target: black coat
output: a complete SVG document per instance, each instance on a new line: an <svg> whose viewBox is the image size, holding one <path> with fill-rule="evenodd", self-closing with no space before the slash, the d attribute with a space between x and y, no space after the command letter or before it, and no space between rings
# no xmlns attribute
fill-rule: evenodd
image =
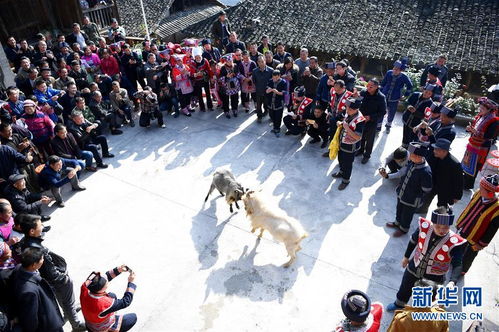
<svg viewBox="0 0 499 332"><path fill-rule="evenodd" d="M47 281L41 278L40 274L27 272L19 265L16 269L16 280L14 286L14 290L17 316L23 331L28 332L35 331L46 332L62 330L64 323L63 318L59 310L55 295Z"/></svg>
<svg viewBox="0 0 499 332"><path fill-rule="evenodd" d="M42 204L39 200L41 199L41 195L37 193L30 193L26 188L23 192L10 185L5 188L4 194L7 199L12 205L13 211L17 214L21 213L32 214L39 214L41 210L41 206Z"/></svg>
<svg viewBox="0 0 499 332"><path fill-rule="evenodd" d="M441 202L446 202L449 204L453 204L454 199L461 200L463 193L463 180L461 163L453 156L449 153L443 160L435 157L434 155L430 155L427 160L432 172L433 191L436 192Z"/></svg>
<svg viewBox="0 0 499 332"><path fill-rule="evenodd" d="M386 112L386 99L384 94L378 89L376 93L372 95L365 90L361 91L360 94L362 101L360 108L361 113L365 116L369 116L371 119L367 122L372 122L377 123L378 119L382 118Z"/></svg>

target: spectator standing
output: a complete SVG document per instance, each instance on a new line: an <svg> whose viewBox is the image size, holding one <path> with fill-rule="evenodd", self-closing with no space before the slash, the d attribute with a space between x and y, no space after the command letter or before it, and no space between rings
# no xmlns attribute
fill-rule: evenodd
<svg viewBox="0 0 499 332"><path fill-rule="evenodd" d="M440 80L442 87L445 87L446 83L448 79L448 67L445 65L447 60L447 56L443 54L439 56L434 64L430 64L426 66L421 76L420 81L420 88L424 87L427 83L428 77L428 73L429 69L433 66L437 67L439 70L438 79Z"/></svg>
<svg viewBox="0 0 499 332"><path fill-rule="evenodd" d="M269 115L273 123L273 128L272 132L274 133L276 137L280 137L280 129L282 121L283 112L284 106L284 96L287 90L287 85L285 80L281 78L281 72L278 70L274 70L272 74L272 78L267 84L266 92L267 96L267 108L269 112Z"/></svg>
<svg viewBox="0 0 499 332"><path fill-rule="evenodd" d="M229 36L231 32L231 26L229 20L227 19L225 11L223 10L219 12L217 20L213 24L211 30L215 43L215 45L219 50L225 49L225 47L228 43Z"/></svg>
<svg viewBox="0 0 499 332"><path fill-rule="evenodd" d="M272 68L266 65L263 56L259 56L257 60L257 68L253 69L252 76L252 80L255 87L256 107L257 122L261 124L261 120L268 112L267 104L265 100L266 98L266 91L267 85L272 78ZM263 112L261 111L263 106Z"/></svg>
<svg viewBox="0 0 499 332"><path fill-rule="evenodd" d="M87 36L89 41L93 41L94 43L98 43L100 36L101 38L100 34L99 29L96 23L90 21L90 19L88 16L84 16L82 22L83 24L81 28L85 33Z"/></svg>

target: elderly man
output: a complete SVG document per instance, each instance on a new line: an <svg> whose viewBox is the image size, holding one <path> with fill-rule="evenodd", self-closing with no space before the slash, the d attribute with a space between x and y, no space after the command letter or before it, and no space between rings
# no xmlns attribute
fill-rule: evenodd
<svg viewBox="0 0 499 332"><path fill-rule="evenodd" d="M47 62L49 66L51 69L55 68L55 64L56 58L51 50L49 50L48 51L46 42L42 40L43 41L39 41L38 46L38 50L35 54L33 58L33 64L37 66L41 66L42 62Z"/></svg>
<svg viewBox="0 0 499 332"><path fill-rule="evenodd" d="M129 98L128 93L126 89L121 88L119 82L113 80L112 85L112 90L109 95L112 107L112 109L120 115L125 117L131 127L134 127L135 125L131 112L133 104Z"/></svg>
<svg viewBox="0 0 499 332"><path fill-rule="evenodd" d="M355 153L360 149L360 143L362 138L362 134L365 126L365 119L360 111L361 101L353 98L346 99L346 114L343 116L339 114L336 118L337 121L336 126L343 126L340 137L340 146L338 154L339 167L339 171L333 174L332 177L337 178L341 178L342 180L337 190L344 190L350 182L350 180Z"/></svg>
<svg viewBox="0 0 499 332"><path fill-rule="evenodd" d="M80 172L84 167L84 162L74 159L66 159L53 155L48 158L47 163L41 172L39 178L40 184L43 189L51 191L56 201L56 204L60 207L64 207L64 201L61 192L61 187L70 181L73 191L82 191L86 189L85 187L81 186L79 180Z"/></svg>
<svg viewBox="0 0 499 332"><path fill-rule="evenodd" d="M81 150L72 134L67 132L67 130L65 126L61 124L56 124L54 131L55 135L51 143L54 153L58 156L65 159L81 159L85 160L85 168L87 171L94 172L98 169L92 166L93 158L93 153L87 150Z"/></svg>
<svg viewBox="0 0 499 332"><path fill-rule="evenodd" d="M467 273L478 253L480 251L487 247L494 237L499 227L499 203L497 197L499 190L499 176L496 174L480 178L480 189L476 191L470 201L457 220L457 228L460 235L467 240L464 251L462 276Z"/></svg>
<svg viewBox="0 0 499 332"><path fill-rule="evenodd" d="M66 90L69 83L75 83L75 82L74 78L68 76L69 72L67 68L63 68L59 70L59 76L55 81L54 86L53 84L54 89L61 90Z"/></svg>
<svg viewBox="0 0 499 332"><path fill-rule="evenodd" d="M5 189L4 193L6 198L11 202L13 210L17 214L35 214L41 216L42 221L50 220L50 216L42 215L42 205L48 205L51 200L49 197L36 193L31 193L26 187L25 175L19 174L14 174L9 177L9 185Z"/></svg>
<svg viewBox="0 0 499 332"><path fill-rule="evenodd" d="M96 162L98 168L106 168L109 166L103 163L102 158L113 158L113 154L109 153L107 140L105 136L101 135L97 135L96 130L99 124L92 123L85 119L81 112L73 112L71 121L68 126L68 130L72 133L78 144L81 149L91 151ZM100 145L102 150L102 157L99 153L98 149L98 145Z"/></svg>
<svg viewBox="0 0 499 332"><path fill-rule="evenodd" d="M77 23L73 23L72 28L72 33L70 33L67 37L66 35L66 40L70 45L74 43L78 43L80 45L81 49L84 49L87 45L89 39L87 35L84 31L82 31L79 24Z"/></svg>
<svg viewBox="0 0 499 332"><path fill-rule="evenodd" d="M108 108L107 104L103 102L103 97L100 91L94 91L91 95L92 97L89 104L90 111L92 112L96 119L100 120L102 123L105 122L109 123L109 128L112 135L119 135L123 133L121 130L117 129L122 121L125 117L119 115L113 110Z"/></svg>
<svg viewBox="0 0 499 332"><path fill-rule="evenodd" d="M396 190L397 194L397 201L396 218L395 222L388 222L385 226L397 229L393 236L398 237L405 235L409 230L416 209L421 207L423 201L424 195L430 192L432 188L432 173L430 168L426 161L425 157L428 152L428 148L419 143L411 142L408 149L410 161L404 169L399 184Z"/></svg>

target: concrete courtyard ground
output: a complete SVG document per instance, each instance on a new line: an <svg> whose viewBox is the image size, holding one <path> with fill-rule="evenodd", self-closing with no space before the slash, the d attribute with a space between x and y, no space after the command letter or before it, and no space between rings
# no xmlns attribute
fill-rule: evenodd
<svg viewBox="0 0 499 332"><path fill-rule="evenodd" d="M396 126L388 136L383 132L378 135L372 159L365 166L356 158L351 184L342 193L336 189L340 183L329 175L338 164L320 156L324 151L297 136L274 137L267 122L257 124L255 116L241 113L239 117L228 120L216 111L175 119L166 116L167 128L125 128L124 135L109 137L115 159L109 159L110 168L83 177L87 191L73 195L68 190L66 208L52 210L51 230L45 242L48 247L66 257L77 296L81 284L92 270L105 271L124 263L136 271L137 290L132 305L123 312L136 312L139 318L134 331L332 331L342 316L339 300L348 289L360 289L385 305L393 301L403 273L400 263L409 237L391 238L392 230L384 227L385 222L394 220L396 181L383 180L375 173L384 158L401 143L400 113L396 120ZM303 249L290 269L280 267L287 259L284 246L271 240L267 232L260 242L252 232L243 209L231 214L223 198L214 193L206 204L202 202L210 186L212 173L219 167L229 167L245 187L259 189L274 197L277 204L302 223L309 235L302 243ZM483 287L484 307L452 307L452 311L483 312L489 326L496 330L499 324L498 305L498 259L499 240L497 235L492 245L479 254L472 269L460 285ZM113 280L109 290L121 297L125 289L127 273ZM460 128L452 152L459 159L463 156L466 136ZM455 212L460 213L471 196L472 191L466 191L462 201L455 206ZM465 331L472 322L452 323L451 331ZM385 312L381 330L386 330L393 315Z"/></svg>

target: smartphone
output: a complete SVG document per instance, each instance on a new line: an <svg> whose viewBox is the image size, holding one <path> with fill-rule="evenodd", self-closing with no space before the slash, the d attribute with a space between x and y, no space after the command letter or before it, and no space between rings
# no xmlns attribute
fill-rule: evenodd
<svg viewBox="0 0 499 332"><path fill-rule="evenodd" d="M129 273L134 272L126 265L125 264L124 269L125 267L124 272L131 272Z"/></svg>

